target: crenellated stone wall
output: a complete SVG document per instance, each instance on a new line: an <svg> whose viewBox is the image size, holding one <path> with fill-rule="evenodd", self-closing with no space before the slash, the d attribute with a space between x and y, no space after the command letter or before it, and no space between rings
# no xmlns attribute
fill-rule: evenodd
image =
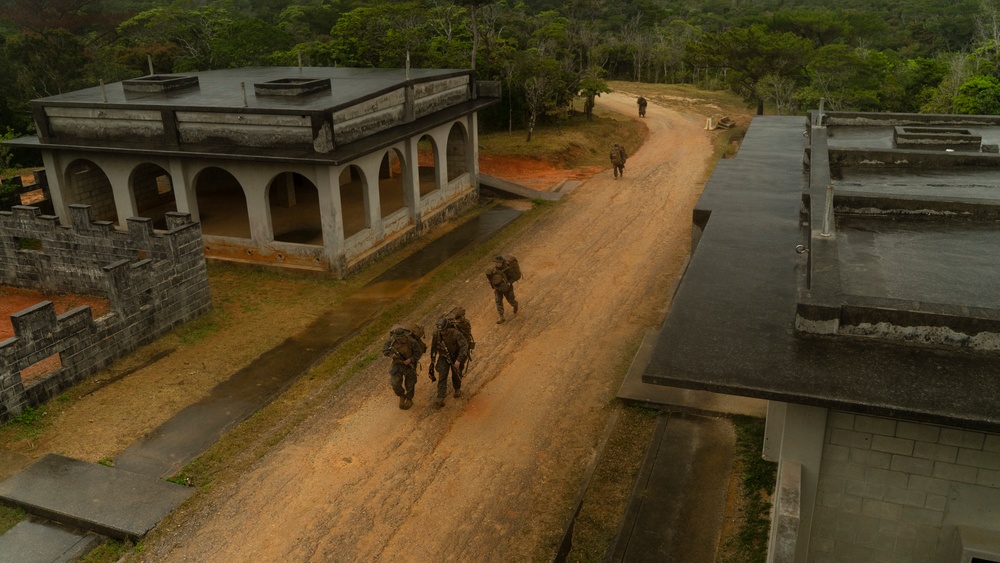
<svg viewBox="0 0 1000 563"><path fill-rule="evenodd" d="M156 338L210 310L211 300L199 226L185 213L168 213L166 232L154 232L150 218L129 218L127 232L115 231L110 223L94 221L90 206L71 205L72 227L59 226L56 217L43 215L35 207L17 206L10 212L0 212L0 284L49 291L71 291L107 295L112 312L95 320L89 307L80 307L57 317L52 302L43 302L11 316L15 336L0 343L0 423L20 414L26 406L36 406ZM57 354L60 366L55 371L26 382L22 378L22 371Z"/></svg>

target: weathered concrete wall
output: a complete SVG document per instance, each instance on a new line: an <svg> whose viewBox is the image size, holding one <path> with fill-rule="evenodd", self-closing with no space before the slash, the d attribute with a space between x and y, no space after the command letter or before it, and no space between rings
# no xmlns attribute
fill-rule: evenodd
<svg viewBox="0 0 1000 563"><path fill-rule="evenodd" d="M140 346L207 312L212 307L199 226L187 214L173 213L167 215L168 232L154 233L149 219L129 219L127 232L114 231L109 223L93 222L89 206L71 206L75 216L72 227L59 227L54 216L41 216L36 208L20 206L0 216L0 284L52 291L76 291L107 295L112 312L95 321L89 307L81 307L57 317L51 302L44 302L11 316L16 336L0 343L0 422L22 413L23 408L40 404ZM62 367L25 385L20 371L57 354Z"/></svg>
<svg viewBox="0 0 1000 563"><path fill-rule="evenodd" d="M1000 531L1000 435L904 421L831 411L828 417L809 561L946 561L951 553L956 527L965 526Z"/></svg>
<svg viewBox="0 0 1000 563"><path fill-rule="evenodd" d="M134 141L138 139L156 139L163 136L164 128L160 111L153 110L99 108L46 107L45 112L48 118L49 133L55 136L62 136L76 138L108 140L109 139Z"/></svg>

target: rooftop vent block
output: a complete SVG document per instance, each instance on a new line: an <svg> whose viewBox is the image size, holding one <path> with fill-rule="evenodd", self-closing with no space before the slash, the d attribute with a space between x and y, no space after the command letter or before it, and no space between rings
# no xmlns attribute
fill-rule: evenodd
<svg viewBox="0 0 1000 563"><path fill-rule="evenodd" d="M122 82L124 90L128 92L159 93L186 88L198 85L198 76L170 75L149 75L140 78L125 80Z"/></svg>
<svg viewBox="0 0 1000 563"><path fill-rule="evenodd" d="M932 127L898 126L894 128L894 142L897 148L970 150L979 151L982 140L981 135L972 134L969 130L960 128Z"/></svg>
<svg viewBox="0 0 1000 563"><path fill-rule="evenodd" d="M286 78L260 83L255 83L254 87L256 95L261 96L300 96L327 90L331 90L331 82L329 78L323 79L295 78Z"/></svg>

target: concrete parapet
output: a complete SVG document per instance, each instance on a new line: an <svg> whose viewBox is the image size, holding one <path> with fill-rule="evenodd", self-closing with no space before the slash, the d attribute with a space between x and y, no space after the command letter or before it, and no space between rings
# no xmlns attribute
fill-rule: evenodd
<svg viewBox="0 0 1000 563"><path fill-rule="evenodd" d="M72 206L73 228L57 226L54 217L40 215L36 208L19 207L10 212L0 212L0 231L7 235L0 239L0 284L35 289L92 293L108 296L112 313L95 320L89 307L80 307L57 317L52 302L43 302L11 316L15 336L0 344L0 423L18 414L27 406L38 405L151 340L204 313L212 307L199 226L186 214L176 213L167 218L171 231L155 233L148 218L128 219L129 231L120 233L104 222L91 222L92 212L88 206ZM25 383L22 371L52 356L59 356L59 368Z"/></svg>
<svg viewBox="0 0 1000 563"><path fill-rule="evenodd" d="M794 563L797 541L801 519L801 507L802 467L800 463L788 460L783 460L780 465L775 497L772 528L773 532L772 543L769 550L768 557L768 563Z"/></svg>

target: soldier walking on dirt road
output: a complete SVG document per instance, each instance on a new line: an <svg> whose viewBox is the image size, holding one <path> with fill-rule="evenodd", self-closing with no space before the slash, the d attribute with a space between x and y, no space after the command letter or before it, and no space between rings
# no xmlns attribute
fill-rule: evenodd
<svg viewBox="0 0 1000 563"><path fill-rule="evenodd" d="M487 270L486 275L492 288L494 290L496 306L499 317L497 324L502 324L505 320L505 314L503 301L505 298L512 307L514 316L518 311L518 303L514 295L513 282L508 272L511 268L506 259L502 256L497 255L494 261L494 267Z"/></svg>
<svg viewBox="0 0 1000 563"><path fill-rule="evenodd" d="M617 178L621 175L623 177L625 163L627 158L627 154L621 144L615 143L610 152L610 159L613 165L614 171L614 177Z"/></svg>
<svg viewBox="0 0 1000 563"><path fill-rule="evenodd" d="M399 409L408 410L412 405L417 377L416 369L420 358L427 348L422 339L423 329L417 325L396 325L390 331L390 337L386 342L383 348L383 354L392 358L392 365L390 369L390 384L394 392L399 398Z"/></svg>
<svg viewBox="0 0 1000 563"><path fill-rule="evenodd" d="M447 394L449 373L454 391L453 395L456 399L461 396L461 389L462 377L461 368L467 359L469 352L469 342L460 331L449 323L447 318L443 317L436 322L436 330L432 338L430 357L431 363L429 375L432 381L435 381L435 368L438 374L437 385L437 399L435 406L439 408L444 406L444 399Z"/></svg>

